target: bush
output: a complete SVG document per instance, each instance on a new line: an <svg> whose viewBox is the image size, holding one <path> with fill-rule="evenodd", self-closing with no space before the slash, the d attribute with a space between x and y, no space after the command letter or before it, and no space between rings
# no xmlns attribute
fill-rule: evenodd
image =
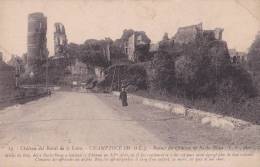
<svg viewBox="0 0 260 167"><path fill-rule="evenodd" d="M245 99L253 97L257 95L257 90L253 82L251 75L244 69L241 66L237 65L230 65L225 69L224 73L225 75L221 81L218 87L218 96L220 96L224 98L229 99L233 102L238 102L245 101Z"/></svg>

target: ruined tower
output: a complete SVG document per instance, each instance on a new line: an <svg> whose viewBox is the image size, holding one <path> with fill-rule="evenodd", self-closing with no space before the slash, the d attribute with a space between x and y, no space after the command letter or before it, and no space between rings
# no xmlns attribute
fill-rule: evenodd
<svg viewBox="0 0 260 167"><path fill-rule="evenodd" d="M62 55L65 51L65 49L67 45L67 39L64 25L60 23L55 23L54 26L55 26L54 39L54 46L55 56L62 56L61 53Z"/></svg>
<svg viewBox="0 0 260 167"><path fill-rule="evenodd" d="M27 46L28 61L27 66L27 72L32 74L33 75L37 75L40 71L41 66L44 64L48 56L48 52L46 44L47 44L46 31L47 33L47 17L45 17L42 13L36 12L38 13L32 13L28 15L28 27Z"/></svg>
<svg viewBox="0 0 260 167"><path fill-rule="evenodd" d="M218 40L222 40L222 34L224 30L223 28L215 28L214 30L215 38Z"/></svg>

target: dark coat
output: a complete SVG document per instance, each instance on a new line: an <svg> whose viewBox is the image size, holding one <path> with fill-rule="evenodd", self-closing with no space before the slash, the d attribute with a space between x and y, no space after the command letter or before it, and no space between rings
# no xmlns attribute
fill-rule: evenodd
<svg viewBox="0 0 260 167"><path fill-rule="evenodd" d="M120 94L119 99L121 100L122 104L122 106L128 106L127 99L127 92L125 91L121 91Z"/></svg>

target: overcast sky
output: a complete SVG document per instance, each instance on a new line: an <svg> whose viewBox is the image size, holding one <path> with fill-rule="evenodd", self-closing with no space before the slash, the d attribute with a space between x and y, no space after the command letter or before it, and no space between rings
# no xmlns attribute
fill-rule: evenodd
<svg viewBox="0 0 260 167"><path fill-rule="evenodd" d="M114 39L120 38L123 30L131 28L135 30L144 30L153 42L159 41L166 31L170 37L174 35L179 27L189 25L196 24L203 22L203 29L213 29L216 27L220 27L224 28L223 39L227 41L229 48L235 48L240 51L246 51L254 39L256 34L260 28L260 0L160 0L141 0L137 1L123 0L96 1L86 0L0 0L0 51L4 52L5 60L9 59L11 54L16 54L20 55L26 52L26 43L28 14L34 12L42 12L47 16L48 26L47 38L48 42L48 47L51 56L53 53L53 42L54 22L60 22L64 24L69 42L82 43L88 38L102 39L106 37L110 37Z"/></svg>

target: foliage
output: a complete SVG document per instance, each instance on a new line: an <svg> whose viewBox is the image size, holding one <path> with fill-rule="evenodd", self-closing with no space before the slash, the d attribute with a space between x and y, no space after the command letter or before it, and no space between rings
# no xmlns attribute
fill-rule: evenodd
<svg viewBox="0 0 260 167"><path fill-rule="evenodd" d="M188 98L210 98L214 99L222 96L226 93L225 97L230 98L234 102L240 99L252 97L255 91L251 76L248 72L241 67L235 67L231 64L226 43L226 42L217 40L209 42L201 42L191 43L176 47L172 47L165 40L160 42L160 48L159 52L155 57L153 61L154 72L153 87L163 91L179 90L173 92ZM224 85L232 85L230 86L224 87Z"/></svg>
<svg viewBox="0 0 260 167"><path fill-rule="evenodd" d="M146 89L147 87L147 74L143 66L136 64L121 64L119 65L113 65L109 67L106 71L106 75L104 80L100 83L99 82L99 86L107 87L111 87L114 90L120 90L121 86L130 86L130 85L135 87L138 89Z"/></svg>
<svg viewBox="0 0 260 167"><path fill-rule="evenodd" d="M260 34L258 34L255 39L250 48L249 47L248 58L248 62L249 70L253 73L254 81L257 83L259 91L260 89Z"/></svg>
<svg viewBox="0 0 260 167"><path fill-rule="evenodd" d="M11 59L6 63L9 65L16 68L16 70L19 70L19 73L24 73L25 71L25 67L26 63L23 58L23 57L16 56L12 56Z"/></svg>
<svg viewBox="0 0 260 167"><path fill-rule="evenodd" d="M229 99L233 102L238 102L245 99L256 96L257 95L257 91L252 79L251 75L243 68L239 65L230 65L223 71L225 74L222 79L219 85L218 86L218 96Z"/></svg>
<svg viewBox="0 0 260 167"><path fill-rule="evenodd" d="M257 35L254 41L249 49L248 56L248 63L251 70L255 72L260 72L260 35Z"/></svg>
<svg viewBox="0 0 260 167"><path fill-rule="evenodd" d="M114 44L113 42L110 48L110 52L112 64L115 63L123 62L127 62L128 60L128 59L127 55L123 52L122 48L120 48L118 43L114 42Z"/></svg>
<svg viewBox="0 0 260 167"><path fill-rule="evenodd" d="M146 71L143 66L137 65L130 65L127 70L127 76L126 81L128 85L133 85L137 87L139 89L146 89L147 87L147 76Z"/></svg>
<svg viewBox="0 0 260 167"><path fill-rule="evenodd" d="M106 58L103 54L103 49L105 41L103 40L98 41L100 40L89 39L91 40L86 40L84 44L80 45L71 43L71 44L68 45L68 47L67 51L71 60L75 59L76 58L80 59L83 62L87 64L104 67L108 66L108 62Z"/></svg>
<svg viewBox="0 0 260 167"><path fill-rule="evenodd" d="M151 82L152 89L158 89L164 91L169 91L173 88L175 81L175 72L174 61L174 57L167 53L168 52L161 51L159 52L154 57L154 58L152 62L153 72L153 77Z"/></svg>
<svg viewBox="0 0 260 167"><path fill-rule="evenodd" d="M202 45L203 46L196 44L188 44L190 45L182 46L185 48L183 54L177 59L175 63L176 77L178 81L178 89L180 89L184 92L185 96L192 97L190 98L208 96L212 95L213 91L214 91L213 87L214 87L215 80L212 76L212 74L213 70L210 63L210 58L207 54L207 48Z"/></svg>

